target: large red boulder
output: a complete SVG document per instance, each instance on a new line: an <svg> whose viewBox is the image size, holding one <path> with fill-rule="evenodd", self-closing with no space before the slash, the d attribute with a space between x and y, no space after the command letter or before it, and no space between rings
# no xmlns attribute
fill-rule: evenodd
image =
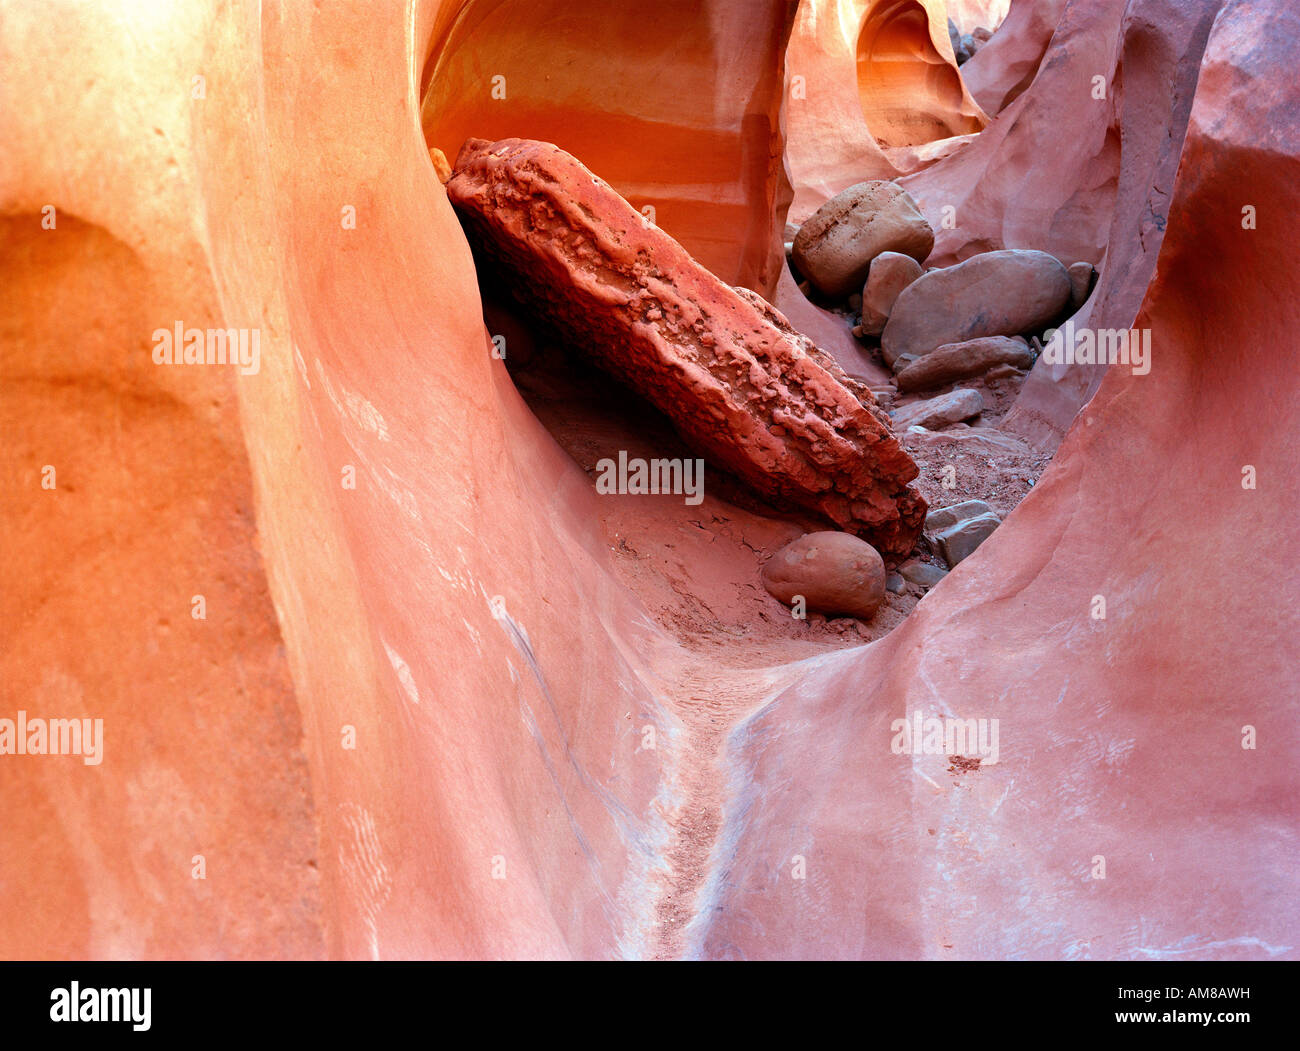
<svg viewBox="0 0 1300 1051"><path fill-rule="evenodd" d="M462 150L447 191L478 248L510 279L506 282L528 309L572 338L598 365L637 391L669 417L687 442L769 499L818 511L841 527L863 535L885 555L899 558L909 553L919 532L925 502L907 486L918 470L891 433L887 418L864 388L849 390L841 372L770 310L759 307L696 263L674 239L648 222L602 180L557 146L530 140L508 139L493 143L472 139Z"/></svg>
<svg viewBox="0 0 1300 1051"><path fill-rule="evenodd" d="M808 611L852 616L867 619L872 617L885 600L886 572L881 557L869 544L847 533L824 531L804 535L781 548L764 566L762 576L764 586L769 593L787 605L794 605L802 597Z"/></svg>

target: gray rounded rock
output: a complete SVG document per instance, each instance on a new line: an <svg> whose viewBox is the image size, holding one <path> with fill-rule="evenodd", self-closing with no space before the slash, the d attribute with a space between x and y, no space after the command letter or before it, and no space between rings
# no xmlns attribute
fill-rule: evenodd
<svg viewBox="0 0 1300 1051"><path fill-rule="evenodd" d="M934 587L947 575L948 571L940 567L913 559L901 565L898 572L904 580L928 589Z"/></svg>

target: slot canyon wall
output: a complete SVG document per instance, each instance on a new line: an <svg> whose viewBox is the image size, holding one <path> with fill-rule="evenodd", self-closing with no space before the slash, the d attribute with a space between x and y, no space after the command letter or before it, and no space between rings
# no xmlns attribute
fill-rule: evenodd
<svg viewBox="0 0 1300 1051"><path fill-rule="evenodd" d="M1258 554L1263 544L1288 544L1296 528L1284 509L1297 497L1285 436L1296 426L1295 370L1262 362L1295 317L1272 268L1297 234L1293 198L1300 127L1284 44L1300 27L1293 9L1262 0L1224 6L1213 23L1167 218L1168 234L1136 324L1152 329L1158 363L1147 377L1112 368L1070 431L1047 475L997 533L901 628L866 652L824 658L775 703L737 729L732 741L736 797L714 892L717 916L701 933L701 953L709 957L747 956L756 940L777 957L1240 959L1295 958L1296 773L1290 758L1299 742L1289 709L1297 656L1294 572ZM919 712L1000 718L1003 751L991 777L954 772L946 756L888 756L892 721ZM1278 481L1273 493L1242 487L1243 464ZM1247 726L1277 740L1267 751L1240 747ZM1256 201L1271 217L1254 229L1243 225L1243 208ZM807 858L807 880L788 879L788 854ZM1217 273L1256 274L1227 296ZM1087 603L1098 593L1108 599L1106 620L1090 619ZM1106 879L1093 878L1098 857L1106 859Z"/></svg>
<svg viewBox="0 0 1300 1051"><path fill-rule="evenodd" d="M1293 445L1299 390L1292 358L1300 103L1292 68L1300 18L1284 0L966 0L773 0L609 5L512 0L316 5L192 0L160 7L10 2L0 19L0 287L0 414L6 433L0 555L0 713L103 718L104 758L0 756L0 956L7 958L1296 958L1297 638ZM784 264L785 228L855 181L900 177L939 234L932 262L1020 246L1096 263L1102 273L1080 321L1153 331L1152 373L1037 363L1004 426L1056 457L1024 503L888 636L864 646L745 651L743 633L702 651L630 580L620 548L635 522L683 513L605 497L517 390L485 327L476 263L428 152L511 135L555 141L604 178L724 281L763 293L856 376L881 374L832 315L803 299ZM662 599L743 621L758 547L800 531L710 496L704 515L654 524L689 561ZM891 723L916 713L1000 719L1001 761L972 773L950 772L945 757L891 755ZM154 331L176 325L258 332L258 370L154 364ZM989 43L959 70L945 24L950 10L961 28L1003 22ZM731 722L696 721L685 701L705 699Z"/></svg>
<svg viewBox="0 0 1300 1051"><path fill-rule="evenodd" d="M770 295L783 264L781 228L776 216L790 192L782 167L782 56L798 3L791 0L756 0L750 3L702 4L694 0L636 0L615 5L592 2L556 4L550 0L472 0L443 6L425 66L422 120L427 140L453 163L466 139L524 137L555 143L607 179L637 210L651 206L656 224L673 233L694 257L725 280Z"/></svg>
<svg viewBox="0 0 1300 1051"><path fill-rule="evenodd" d="M982 130L988 118L971 96L958 69L949 37L944 0L813 0L800 4L786 56L788 87L786 156L795 187L789 218L800 223L834 194L864 179L896 177L952 149L952 138Z"/></svg>

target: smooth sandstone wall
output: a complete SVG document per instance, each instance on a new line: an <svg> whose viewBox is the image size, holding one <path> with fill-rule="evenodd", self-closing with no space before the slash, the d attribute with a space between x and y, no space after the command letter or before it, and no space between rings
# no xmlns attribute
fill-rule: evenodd
<svg viewBox="0 0 1300 1051"><path fill-rule="evenodd" d="M3 957L540 957L645 955L654 950L669 812L681 793L680 730L663 698L682 657L614 576L590 483L525 407L487 343L470 252L427 156L426 56L463 31L469 70L490 47L493 6L474 29L460 4L284 6L193 4L127 10L12 4L0 29L0 64L23 85L25 105L0 107L0 237L4 241L0 408L12 451L4 466L3 711L105 718L105 762L11 756L0 762ZM1252 0L1218 14L1196 90L1159 259L1120 264L1112 293L1156 333L1151 376L1111 371L1072 426L1086 383L1051 417L1067 439L1040 487L900 628L882 642L782 670L783 696L731 736L725 826L684 951L699 956L1294 957L1296 729L1287 710L1297 659L1293 570L1266 554L1287 548L1298 494L1281 436L1296 428L1294 383L1272 357L1295 318L1276 276L1295 239L1296 102L1284 46L1300 29L1282 1ZM734 276L767 282L783 191L771 165L744 163L746 117L712 66L714 113L666 149L701 140L707 175L627 168L666 203L662 223ZM892 718L936 711L1002 719L1002 763L973 774L951 775L942 756L903 760L888 752ZM177 321L259 329L259 372L153 365L150 333ZM1195 50L1195 19L1171 53L1152 16L1122 23L1125 86ZM1169 151L1143 147L1110 190L1165 168ZM788 112L794 184L833 186L831 175L800 179L797 120ZM692 209L731 174L730 213ZM722 3L707 8L716 33L744 21ZM771 47L784 13L772 8L754 40ZM1137 91L1122 100L1132 127L1146 118ZM773 68L774 56L753 54L731 73ZM58 490L39 489L44 465L58 467ZM642 727L659 729L659 749L640 749ZM1095 855L1108 858L1107 881L1089 879ZM1094 595L1107 597L1107 620L1089 618ZM795 853L806 859L807 880L788 878ZM760 103L770 150L773 93ZM1241 488L1242 465L1257 469L1258 489ZM1258 748L1241 749L1242 726L1257 728ZM859 104L855 75L834 89ZM855 56L856 26L834 48Z"/></svg>

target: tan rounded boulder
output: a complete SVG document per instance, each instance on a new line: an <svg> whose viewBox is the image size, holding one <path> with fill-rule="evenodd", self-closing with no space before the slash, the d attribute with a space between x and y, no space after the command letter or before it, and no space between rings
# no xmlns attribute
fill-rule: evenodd
<svg viewBox="0 0 1300 1051"><path fill-rule="evenodd" d="M924 355L940 347L988 336L1010 336L1034 331L1048 325L1069 304L1073 285L1065 266L1048 253L1030 250L1001 250L977 255L955 266L930 271L905 288L896 301L881 338L883 358L892 366L896 358L907 354Z"/></svg>
<svg viewBox="0 0 1300 1051"><path fill-rule="evenodd" d="M842 614L869 620L885 599L886 573L882 557L871 545L846 532L823 531L804 535L781 548L762 569L762 581L767 591L784 604L793 605L801 595L808 610L828 614Z"/></svg>
<svg viewBox="0 0 1300 1051"><path fill-rule="evenodd" d="M862 289L873 260L883 252L898 252L922 263L934 247L934 232L910 195L894 182L874 180L855 184L831 199L803 224L793 242L793 260L800 272L824 294L833 298L842 298Z"/></svg>

